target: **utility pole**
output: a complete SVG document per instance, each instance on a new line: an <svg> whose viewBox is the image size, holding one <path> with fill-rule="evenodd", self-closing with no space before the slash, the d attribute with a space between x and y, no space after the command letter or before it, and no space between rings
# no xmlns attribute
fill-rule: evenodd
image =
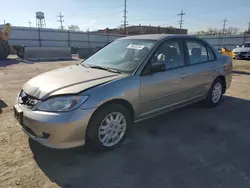
<svg viewBox="0 0 250 188"><path fill-rule="evenodd" d="M183 10L180 11L182 12L177 15L182 17L181 18L179 22L180 26L180 35L182 33L182 29L183 23L184 22L183 17L185 14L183 11Z"/></svg>
<svg viewBox="0 0 250 188"><path fill-rule="evenodd" d="M31 27L32 22L29 20L28 23L29 23L29 27Z"/></svg>
<svg viewBox="0 0 250 188"><path fill-rule="evenodd" d="M225 18L223 21L223 27L222 34L225 35L226 23L229 21Z"/></svg>
<svg viewBox="0 0 250 188"><path fill-rule="evenodd" d="M4 19L4 24L6 24L6 21Z"/></svg>
<svg viewBox="0 0 250 188"><path fill-rule="evenodd" d="M56 21L60 22L60 27L62 31L64 29L63 22L64 22L63 17L64 17L61 13L60 11L59 15L56 16L59 17L59 20Z"/></svg>
<svg viewBox="0 0 250 188"><path fill-rule="evenodd" d="M124 33L126 36L127 32L126 28L127 24L127 0L125 0L124 5L124 10L123 13L124 11L123 21Z"/></svg>
<svg viewBox="0 0 250 188"><path fill-rule="evenodd" d="M248 27L248 32L250 32L250 22L249 20Z"/></svg>

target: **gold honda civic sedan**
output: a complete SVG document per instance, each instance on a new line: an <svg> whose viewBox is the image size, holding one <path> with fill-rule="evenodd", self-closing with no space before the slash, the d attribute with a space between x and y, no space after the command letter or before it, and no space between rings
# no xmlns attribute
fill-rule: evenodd
<svg viewBox="0 0 250 188"><path fill-rule="evenodd" d="M85 145L98 150L108 150L119 146L125 138L129 128L133 127L133 122L141 121L168 111L202 100L210 107L216 106L221 100L222 96L230 85L232 78L232 59L219 53L204 40L189 35L164 35L140 35L121 38L109 44L79 64L62 68L41 74L27 81L18 95L14 107L14 115L28 136L43 145L54 148L68 148Z"/></svg>

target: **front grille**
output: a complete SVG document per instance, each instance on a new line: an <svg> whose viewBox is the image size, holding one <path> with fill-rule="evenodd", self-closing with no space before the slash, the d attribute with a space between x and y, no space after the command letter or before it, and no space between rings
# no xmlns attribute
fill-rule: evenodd
<svg viewBox="0 0 250 188"><path fill-rule="evenodd" d="M242 52L239 54L247 54L249 52Z"/></svg>
<svg viewBox="0 0 250 188"><path fill-rule="evenodd" d="M39 101L38 99L29 95L23 91L21 91L19 95L19 99L18 102L24 107L30 109L32 109Z"/></svg>

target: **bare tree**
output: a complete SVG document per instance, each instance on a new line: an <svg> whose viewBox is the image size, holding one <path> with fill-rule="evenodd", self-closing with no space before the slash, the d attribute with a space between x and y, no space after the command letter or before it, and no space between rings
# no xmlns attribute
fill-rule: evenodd
<svg viewBox="0 0 250 188"><path fill-rule="evenodd" d="M167 33L172 34L174 34L176 32L176 28L172 26L167 26Z"/></svg>
<svg viewBox="0 0 250 188"><path fill-rule="evenodd" d="M202 30L195 33L195 34L200 36L201 35L218 35L223 32L221 31L223 30L221 30L214 28L208 28L208 29L204 31ZM226 27L224 34L227 35L234 35L238 33L239 33L239 28L233 27L228 27L227 29Z"/></svg>
<svg viewBox="0 0 250 188"><path fill-rule="evenodd" d="M218 29L214 28L209 28L205 31L202 30L195 33L195 34L200 36L201 35L218 35L220 31Z"/></svg>
<svg viewBox="0 0 250 188"><path fill-rule="evenodd" d="M230 27L226 29L225 34L228 35L234 35L238 33L239 33L240 29L236 27Z"/></svg>
<svg viewBox="0 0 250 188"><path fill-rule="evenodd" d="M214 28L208 28L206 32L206 35L218 35L220 31L218 29Z"/></svg>
<svg viewBox="0 0 250 188"><path fill-rule="evenodd" d="M70 25L69 27L68 25L68 30L73 31L80 31L80 27L77 25Z"/></svg>

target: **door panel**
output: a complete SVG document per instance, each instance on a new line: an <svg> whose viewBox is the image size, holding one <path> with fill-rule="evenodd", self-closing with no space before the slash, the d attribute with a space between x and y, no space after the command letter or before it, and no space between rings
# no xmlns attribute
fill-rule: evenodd
<svg viewBox="0 0 250 188"><path fill-rule="evenodd" d="M186 42L187 51L188 59L189 64L187 72L188 72L189 83L192 89L188 93L189 96L206 95L210 87L210 86L214 79L216 74L217 64L217 60L216 62L215 57L210 48L208 48L206 44L205 44L201 41L188 39Z"/></svg>
<svg viewBox="0 0 250 188"><path fill-rule="evenodd" d="M193 88L186 94L189 96L193 96L193 97L197 95L206 95L210 87L210 86L214 79L215 75L213 70L212 67L215 67L216 63L217 62L210 62L206 63L198 64L190 66L189 66L187 70L188 74L188 76L187 74L189 80L188 82L190 86L190 88Z"/></svg>
<svg viewBox="0 0 250 188"><path fill-rule="evenodd" d="M155 113L158 113L163 110L168 106L172 105L181 101L185 99L184 91L189 89L189 85L187 84L186 71L184 56L183 41L180 39L171 39L169 40L163 41L155 51L150 59L149 64L160 63L165 65L166 71L162 72L154 73L150 75L145 75L140 77L141 85L140 113L141 117L145 116L149 116Z"/></svg>
<svg viewBox="0 0 250 188"><path fill-rule="evenodd" d="M158 113L163 110L166 110L166 107L173 107L173 105L183 101L187 99L186 93L190 88L189 82L186 76L187 68L189 67L184 67L175 69L146 76L140 76L141 86L140 116L144 116L151 115L155 113Z"/></svg>

